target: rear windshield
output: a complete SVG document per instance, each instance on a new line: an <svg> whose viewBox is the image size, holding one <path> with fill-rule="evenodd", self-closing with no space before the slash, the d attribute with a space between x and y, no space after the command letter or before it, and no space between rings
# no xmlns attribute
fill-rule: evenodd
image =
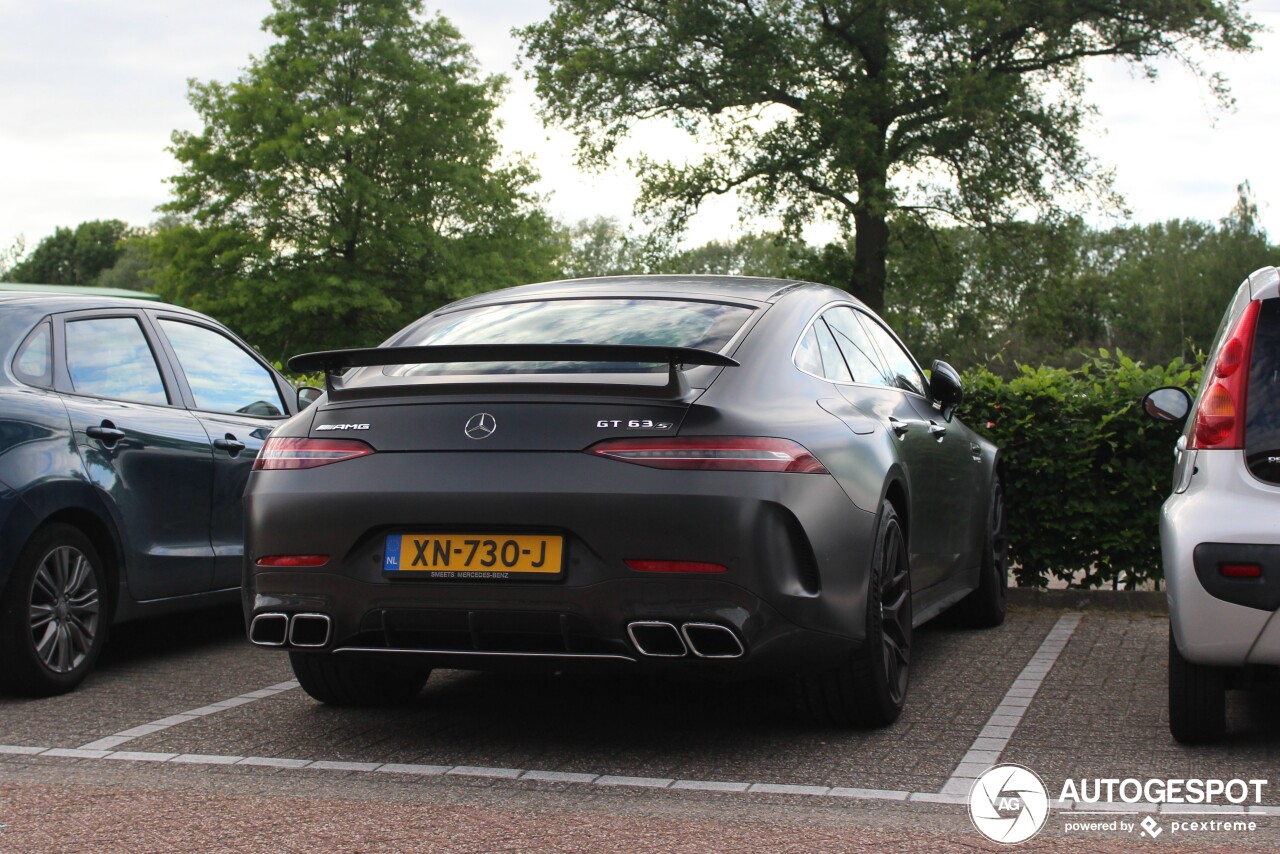
<svg viewBox="0 0 1280 854"><path fill-rule="evenodd" d="M735 305L690 300L609 298L605 299L567 299L501 304L466 309L426 318L392 343L396 346L495 344L610 344L675 346L721 352L749 318L752 309ZM512 373L648 372L667 371L666 365L543 361L500 363L493 362L387 366L383 373L393 376Z"/></svg>
<svg viewBox="0 0 1280 854"><path fill-rule="evenodd" d="M1247 396L1247 419L1245 449L1248 466L1256 477L1272 483L1280 483L1280 298L1263 300L1253 343L1251 367Z"/></svg>

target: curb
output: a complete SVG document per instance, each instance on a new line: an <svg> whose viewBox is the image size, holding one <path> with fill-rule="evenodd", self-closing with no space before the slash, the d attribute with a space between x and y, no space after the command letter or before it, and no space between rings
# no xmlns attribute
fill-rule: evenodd
<svg viewBox="0 0 1280 854"><path fill-rule="evenodd" d="M1008 604L1017 608L1055 610L1121 612L1135 612L1161 614L1168 614L1166 591L1099 590L1027 588L1009 587L1007 593Z"/></svg>

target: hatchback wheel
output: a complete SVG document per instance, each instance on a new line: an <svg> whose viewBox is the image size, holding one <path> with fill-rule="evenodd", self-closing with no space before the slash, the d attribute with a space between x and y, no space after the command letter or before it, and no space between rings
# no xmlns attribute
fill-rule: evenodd
<svg viewBox="0 0 1280 854"><path fill-rule="evenodd" d="M1170 728L1173 737L1180 743L1199 744L1216 742L1224 738L1226 731L1226 673L1224 669L1190 662L1181 655L1170 630L1168 665L1168 693Z"/></svg>
<svg viewBox="0 0 1280 854"><path fill-rule="evenodd" d="M344 706L383 706L407 703L420 693L430 674L430 669L401 659L391 658L372 660L361 658L346 658L324 653L290 652L290 661L296 677L302 688L313 698L329 705Z"/></svg>
<svg viewBox="0 0 1280 854"><path fill-rule="evenodd" d="M105 641L109 619L103 596L107 584L102 562L92 542L77 528L64 524L52 524L38 531L20 553L0 605L0 634L7 654L0 658L0 678L8 688L33 696L46 696L68 692L82 682L98 658Z"/></svg>
<svg viewBox="0 0 1280 854"><path fill-rule="evenodd" d="M876 727L888 725L898 718L904 705L909 678L912 636L911 586L906 545L894 505L884 502L879 519L868 588L865 641L849 660L830 671L801 678L797 685L797 697L802 715L819 722L843 726Z"/></svg>

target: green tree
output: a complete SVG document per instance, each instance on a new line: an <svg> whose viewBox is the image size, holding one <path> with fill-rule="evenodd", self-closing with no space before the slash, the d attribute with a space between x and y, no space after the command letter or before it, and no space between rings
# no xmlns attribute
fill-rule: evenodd
<svg viewBox="0 0 1280 854"><path fill-rule="evenodd" d="M834 216L853 238L852 266L843 284L878 311L883 304L894 211L936 212L978 225L1007 221L1021 208L1052 211L1071 190L1107 191L1108 180L1078 141L1085 115L1083 59L1104 55L1128 60L1154 78L1158 59L1173 57L1204 74L1195 58L1201 51L1250 49L1256 28L1235 0L1147 0L1027 2L1023 0L903 0L856 3L845 0L555 0L550 18L519 31L548 116L578 133L582 163L604 164L638 121L666 118L692 133L707 151L683 163L637 159L643 182L639 205L677 232L705 198L737 189L752 212L780 216L790 230L820 215ZM1227 99L1221 78L1205 75L1219 96Z"/></svg>
<svg viewBox="0 0 1280 854"><path fill-rule="evenodd" d="M184 217L185 223L156 235L153 270L160 293L229 321L271 356L281 357L300 350L374 344L403 323L459 295L542 277L551 270L557 251L551 225L528 190L535 175L524 161L503 159L496 140L493 114L505 80L478 76L476 61L455 28L440 16L425 18L420 0L275 0L263 27L278 39L234 83L190 82L190 101L205 125L200 133L175 132L171 149L184 168L172 181L174 197L165 209Z"/></svg>
<svg viewBox="0 0 1280 854"><path fill-rule="evenodd" d="M123 252L122 242L130 232L128 225L120 220L95 220L83 222L74 228L58 227L53 234L41 240L28 255L10 266L4 276L7 281L34 284L91 285L102 272L111 268Z"/></svg>
<svg viewBox="0 0 1280 854"><path fill-rule="evenodd" d="M620 275L646 272L648 268L644 243L626 232L616 218L599 216L581 220L574 225L562 228L563 256L560 265L560 274L567 278Z"/></svg>

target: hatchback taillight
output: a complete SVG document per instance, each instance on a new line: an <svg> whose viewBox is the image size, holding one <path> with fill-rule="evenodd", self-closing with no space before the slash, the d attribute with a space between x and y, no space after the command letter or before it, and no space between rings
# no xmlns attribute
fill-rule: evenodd
<svg viewBox="0 0 1280 854"><path fill-rule="evenodd" d="M788 439L745 437L689 437L657 439L618 439L601 441L587 449L588 453L635 464L666 469L813 473L828 474L827 469L803 446Z"/></svg>
<svg viewBox="0 0 1280 854"><path fill-rule="evenodd" d="M253 470L309 469L372 454L375 450L365 443L357 440L334 439L286 438L268 438L264 443L253 465Z"/></svg>
<svg viewBox="0 0 1280 854"><path fill-rule="evenodd" d="M1188 447L1195 449L1243 449L1244 441L1248 381L1254 336L1261 302L1256 300L1248 305L1220 348L1212 366L1206 369L1204 389L1198 404Z"/></svg>

